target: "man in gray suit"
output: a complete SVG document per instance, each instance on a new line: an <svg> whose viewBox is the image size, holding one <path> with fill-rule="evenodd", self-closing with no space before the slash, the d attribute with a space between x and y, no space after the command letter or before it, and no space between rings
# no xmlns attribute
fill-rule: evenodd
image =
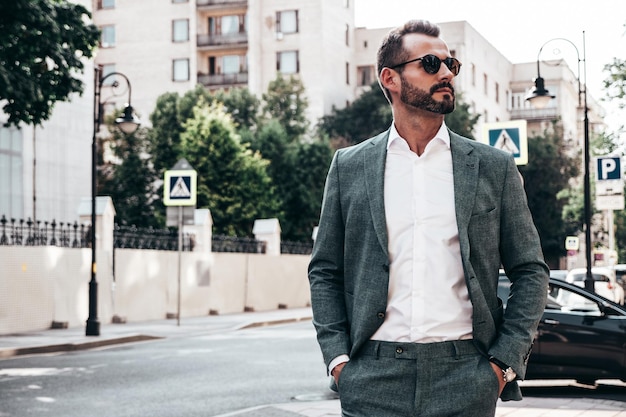
<svg viewBox="0 0 626 417"><path fill-rule="evenodd" d="M522 379L547 294L548 270L542 255L540 242L529 211L521 179L512 155L460 136L446 129L444 115L454 110L454 78L462 67L439 36L439 27L426 21L411 21L387 34L379 49L377 60L379 82L393 109L393 122L389 130L357 145L336 151L327 177L318 231L309 268L313 320L326 366L339 393L343 417L401 417L494 416L498 396L505 400L522 398L516 379ZM512 283L506 312L496 294L501 265Z"/></svg>

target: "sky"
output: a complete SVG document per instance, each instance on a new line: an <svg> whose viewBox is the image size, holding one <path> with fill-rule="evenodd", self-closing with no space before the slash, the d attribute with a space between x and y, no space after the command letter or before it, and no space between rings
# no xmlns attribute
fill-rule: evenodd
<svg viewBox="0 0 626 417"><path fill-rule="evenodd" d="M616 57L626 60L626 0L407 0L355 0L355 25L370 28L392 27L398 26L410 19L425 19L437 23L465 20L506 57L513 63L536 62L540 50L545 43L539 60L565 58L573 71L577 75L576 48L581 58L586 60L587 74L586 78L590 96L598 100L605 97L601 82L606 78L602 68ZM620 110L610 103L600 101L601 105L607 110L607 120L610 131L626 123L626 110ZM555 38L565 38L577 47L566 42L550 41ZM585 76L581 65L581 80ZM583 30L586 34L583 49Z"/></svg>

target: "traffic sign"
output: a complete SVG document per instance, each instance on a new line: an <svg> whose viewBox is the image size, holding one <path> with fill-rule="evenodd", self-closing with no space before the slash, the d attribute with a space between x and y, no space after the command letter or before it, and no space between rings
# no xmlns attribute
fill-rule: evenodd
<svg viewBox="0 0 626 417"><path fill-rule="evenodd" d="M195 206L197 197L197 172L193 170L186 160L182 159L171 170L165 171L164 178L164 205L169 206Z"/></svg>
<svg viewBox="0 0 626 417"><path fill-rule="evenodd" d="M596 157L596 181L618 180L622 180L621 163L621 158L618 156L605 156L601 157Z"/></svg>
<svg viewBox="0 0 626 417"><path fill-rule="evenodd" d="M579 238L576 236L567 236L565 242L565 249L568 251L578 251L579 249Z"/></svg>
<svg viewBox="0 0 626 417"><path fill-rule="evenodd" d="M513 154L515 161L517 165L526 165L528 161L527 123L526 120L516 120L512 121L493 123L487 123L483 124L483 134L481 138L481 142Z"/></svg>

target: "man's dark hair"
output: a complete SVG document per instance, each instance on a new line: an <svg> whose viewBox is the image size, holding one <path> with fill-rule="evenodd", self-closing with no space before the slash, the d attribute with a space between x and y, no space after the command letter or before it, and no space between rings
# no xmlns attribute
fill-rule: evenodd
<svg viewBox="0 0 626 417"><path fill-rule="evenodd" d="M403 48L403 37L407 34L417 33L439 38L440 32L439 26L428 21L424 20L411 20L401 26L391 30L384 38L378 50L377 57L377 74L380 86L388 100L391 102L391 97L387 89L383 87L380 81L380 73L384 67L391 67L407 60L410 59L409 52ZM402 71L404 67L398 67L398 72Z"/></svg>

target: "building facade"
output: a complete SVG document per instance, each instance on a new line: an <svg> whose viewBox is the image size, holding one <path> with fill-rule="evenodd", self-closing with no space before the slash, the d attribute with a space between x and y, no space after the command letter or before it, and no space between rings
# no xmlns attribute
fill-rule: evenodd
<svg viewBox="0 0 626 417"><path fill-rule="evenodd" d="M75 221L80 198L90 196L90 151L94 101L93 72L94 64L101 67L104 75L119 71L127 77L132 85L132 104L144 125L148 125L158 97L167 92L183 94L199 84L210 90L246 87L259 98L278 74L298 76L305 87L309 106L307 115L313 126L333 109L347 106L376 81L375 61L377 48L389 29L355 28L355 0L152 0L81 0L93 11L93 21L102 31L100 46L94 62L88 63L84 76L86 86L84 94L68 103L58 103L51 119L36 129L25 126L21 130L0 128L0 214L18 218L34 217L48 220ZM447 41L452 53L463 65L455 86L472 112L481 115L474 134L481 135L482 124L519 119L527 119L529 135L542 132L557 117L563 124L566 138L582 144L582 122L576 77L567 65L543 66L542 71L548 89L558 97L540 112L531 108L525 97L536 75L536 63L512 63L466 21L440 23L443 38ZM101 100L109 108L122 108L127 96L114 96L110 83L104 83ZM602 128L602 109L589 97L591 127Z"/></svg>

